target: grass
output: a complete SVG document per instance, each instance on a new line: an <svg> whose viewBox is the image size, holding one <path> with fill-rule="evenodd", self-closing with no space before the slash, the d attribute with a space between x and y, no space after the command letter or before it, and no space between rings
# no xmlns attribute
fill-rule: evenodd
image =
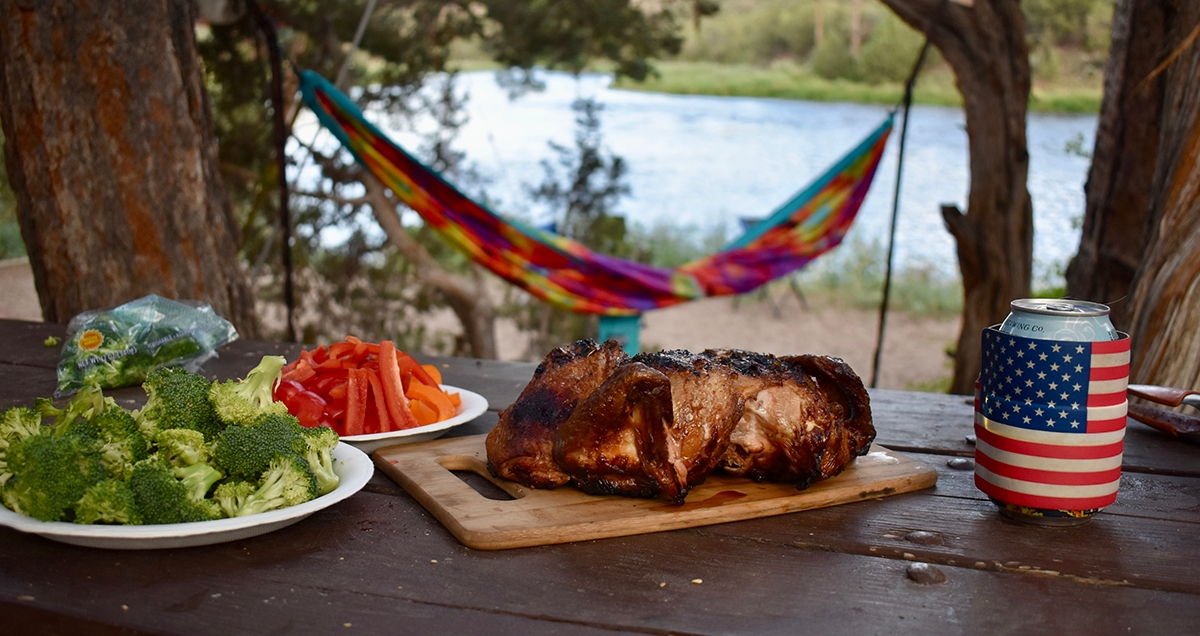
<svg viewBox="0 0 1200 636"><path fill-rule="evenodd" d="M831 80L820 77L804 66L789 62L778 62L769 66L746 64L724 64L709 62L662 61L654 63L659 75L639 83L625 78L615 83L616 88L680 94L760 97L817 101L896 104L903 97L903 85L889 82L875 84L839 79ZM961 97L954 86L952 77L945 73L931 73L919 82L913 96L917 103L951 106L961 105Z"/></svg>
<svg viewBox="0 0 1200 636"><path fill-rule="evenodd" d="M749 64L725 64L702 61L685 61L671 60L654 63L659 75L641 82L622 78L614 84L616 88L677 94L758 97L836 102L895 104L902 100L903 86L895 82L869 83L842 79L830 80L819 76L804 65L781 60L768 66ZM1068 84L1060 85L1040 83L1032 89L1029 106L1032 111L1055 113L1095 113L1099 110L1101 91L1098 86ZM955 85L952 71L942 63L925 70L914 89L914 103L943 106L962 106L962 97Z"/></svg>

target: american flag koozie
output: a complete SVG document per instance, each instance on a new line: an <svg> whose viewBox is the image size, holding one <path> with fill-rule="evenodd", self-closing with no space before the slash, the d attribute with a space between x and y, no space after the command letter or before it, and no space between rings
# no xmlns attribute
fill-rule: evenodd
<svg viewBox="0 0 1200 636"><path fill-rule="evenodd" d="M1041 340L1003 333L994 327L983 332L982 365L975 410L976 458L976 486L986 494L1004 503L1044 510L1095 510L1114 503L1120 478L1127 407L1126 390L1129 375L1130 339L1124 333L1119 340L1094 342Z"/></svg>

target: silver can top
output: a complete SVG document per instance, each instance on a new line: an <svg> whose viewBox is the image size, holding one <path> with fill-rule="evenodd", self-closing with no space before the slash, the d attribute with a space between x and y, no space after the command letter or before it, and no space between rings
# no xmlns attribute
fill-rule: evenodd
<svg viewBox="0 0 1200 636"><path fill-rule="evenodd" d="M1033 298L1013 300L1010 304L1012 310L1021 312L1039 314L1061 316L1107 316L1110 312L1110 308L1106 305L1092 302L1066 299Z"/></svg>

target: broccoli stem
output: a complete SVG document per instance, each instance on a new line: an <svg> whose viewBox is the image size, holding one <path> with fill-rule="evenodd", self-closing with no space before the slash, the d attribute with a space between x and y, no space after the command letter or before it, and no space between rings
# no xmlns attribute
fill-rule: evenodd
<svg viewBox="0 0 1200 636"><path fill-rule="evenodd" d="M220 471L206 464L200 463L182 467L177 467L173 469L175 475L188 490L189 497L195 500L204 499L208 491L223 475Z"/></svg>
<svg viewBox="0 0 1200 636"><path fill-rule="evenodd" d="M324 495L336 489L339 483L339 477L334 469L332 455L328 450L310 451L305 455L316 477L319 495Z"/></svg>
<svg viewBox="0 0 1200 636"><path fill-rule="evenodd" d="M246 516L284 507L285 499L283 495L285 484L285 475L283 471L275 470L269 470L264 477L263 482L259 489L249 496L237 512L237 516Z"/></svg>

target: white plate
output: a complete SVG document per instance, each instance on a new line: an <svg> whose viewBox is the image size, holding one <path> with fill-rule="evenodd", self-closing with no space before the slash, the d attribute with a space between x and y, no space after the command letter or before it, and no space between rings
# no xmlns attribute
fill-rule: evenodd
<svg viewBox="0 0 1200 636"><path fill-rule="evenodd" d="M441 384L443 391L460 394L461 401L455 417L420 427L391 432L352 436L341 436L341 440L349 443L368 454L381 447L430 440L445 434L451 428L469 422L486 412L488 405L487 399L477 393L447 385Z"/></svg>
<svg viewBox="0 0 1200 636"><path fill-rule="evenodd" d="M338 488L309 502L290 507L242 517L200 522L133 526L87 525L64 522L45 522L15 513L0 504L0 525L70 544L109 549L150 549L173 548L215 544L261 535L295 523L322 509L348 498L363 487L374 473L374 466L367 455L350 445L339 443L333 453L335 471L339 477Z"/></svg>

